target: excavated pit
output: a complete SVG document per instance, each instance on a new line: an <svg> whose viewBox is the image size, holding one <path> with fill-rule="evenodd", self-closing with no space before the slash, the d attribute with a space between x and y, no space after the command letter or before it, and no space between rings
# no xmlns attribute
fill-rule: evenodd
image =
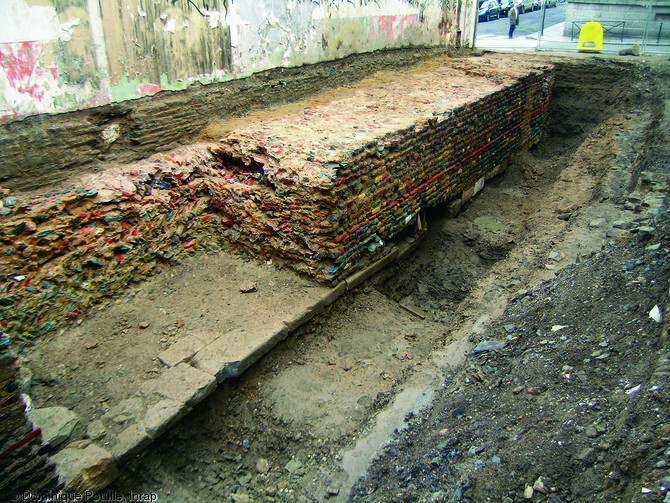
<svg viewBox="0 0 670 503"><path fill-rule="evenodd" d="M553 81L552 67L544 60L495 57L460 62L440 57L404 73L368 79L337 97L287 112L280 108L234 129L217 143L201 144L87 177L61 190L16 198L6 195L0 224L2 277L0 314L7 333L20 345L45 335L87 311L94 302L121 294L129 285L149 276L163 265L176 263L185 250L232 248L256 259L277 261L318 282L334 284L391 251L385 244L415 222L420 211L454 198L466 202L515 155L537 143L543 130Z"/></svg>
<svg viewBox="0 0 670 503"><path fill-rule="evenodd" d="M597 251L614 231L600 221L634 220L626 194L637 184L640 171L658 166L660 159L646 155L665 135L656 128L662 106L652 74L640 67L602 61L558 60L546 138L497 177L455 217L445 205L428 214L429 233L414 255L385 270L290 337L242 378L228 383L145 455L133 462L114 488L120 492L135 488L188 502L210 497L279 501L438 501L499 499L524 500L524 489L543 474L563 501L609 501L619 496L612 484L599 487L589 470L580 478L579 450L582 440L565 454L548 447L540 424L552 424L553 407L545 400L539 417L533 395L516 395L517 384L555 386L542 370L525 378L522 362L514 360L499 381L487 376L492 370L476 360L464 359L474 342L485 339L489 324L502 314L509 299L539 299L538 320L546 310L546 294L532 293L537 284L545 284L550 296L560 270L576 263L600 263ZM570 304L561 304L562 324L598 326L589 312L572 317ZM654 474L632 476L631 493L653 485ZM542 445L551 454L533 464L534 446ZM349 489L370 463L373 469L350 496ZM383 448L395 428L402 428L412 425L410 433L399 432L394 443ZM593 348L584 342L584 348L571 348L570 354L588 357ZM513 440L499 451L486 450L500 438ZM398 302L409 304L423 319L398 309ZM420 430L425 415L438 417L439 422ZM617 448L612 453L621 466L631 466ZM477 395L483 396L482 415L471 405ZM608 467L607 451L599 451L604 458L592 470ZM498 329L505 334L510 327L502 317ZM565 397L557 402L559 411L572 401ZM479 478L482 466L498 467ZM635 354L626 365L634 365L644 356ZM494 405L511 416L487 411ZM540 369L554 361L537 359ZM513 321L532 325L535 318ZM550 333L551 318L541 326ZM592 280L587 272L582 272L586 285ZM509 459L521 459L518 466L509 464ZM658 283L654 296L665 287ZM642 178L656 180L648 172Z"/></svg>
<svg viewBox="0 0 670 503"><path fill-rule="evenodd" d="M553 274L552 269L515 272L495 287L481 285L491 270L515 253L518 263L537 266L544 260L536 255L565 237L546 223L545 235L537 232L535 218L555 221L557 211L567 215L574 213L572 198L588 204L600 194L587 190L557 194L563 171L581 161L587 175L598 181L611 167L605 161L617 157L620 151L589 151L589 146L605 149L597 139L617 127L628 141L644 143L652 114L646 106L649 94L635 79L644 73L633 65L578 61L544 61L553 68L553 93L546 117L546 139L529 152L519 155L506 174L488 181L495 199L486 207L487 191L467 203L485 172L473 172L463 185L442 192L429 213L429 236L416 255L380 273L369 285L348 295L290 338L244 377L225 384L138 460L134 461L114 489L157 492L167 501L174 497L192 501L246 494L259 499L291 500L292 495L319 502L354 483L343 476L337 453L365 428L370 416L386 406L416 372L416 364L425 360L430 369L412 385L427 386L439 375L428 361L433 350L446 344L458 354L459 330L464 331L464 320L500 310L506 296ZM192 157L164 156L151 160L162 169L131 173L145 182L127 184L113 172L107 180L120 180L111 193L80 191L77 196L47 207L55 216L71 203L75 220L64 226L83 236L101 226L132 237L134 230L121 215L137 211L133 224L140 224L142 213L132 201L115 202L117 194L150 194L154 215L169 232L154 234L145 245L163 247L156 252L115 241L103 232L97 242L113 249L75 264L61 260L69 279L88 272L80 300L85 307L93 302L101 285L110 284L110 278L89 273L112 270L110 266L133 262L136 275L116 276L114 287L122 290L157 267L171 271L189 270L192 251L218 253L222 245L217 239L195 237L194 230L210 229L202 234L215 237L222 226L238 235L224 244L253 256L264 255L228 215L238 214L246 201L224 203L230 196L215 198L216 184L192 185L204 155L210 168L224 179L251 188L268 181L269 151L256 146L243 153L230 151L244 146L242 142L199 151L197 164ZM76 409L92 398L69 397L38 366L34 397L37 408L57 399ZM613 201L621 203L642 168L636 158L627 169L617 170L619 192L605 191ZM357 226L371 224L359 216L339 228L355 238L348 260L354 260L373 232L357 234ZM580 250L562 249L560 255L570 262L596 248L604 236L591 234ZM396 217L390 238L409 225L419 209L410 202ZM332 281L349 261L309 269L311 276ZM214 222L202 208L206 197L229 205ZM40 299L63 313L64 305L41 284ZM528 129L523 143L507 145L524 151L537 141L539 129ZM393 414L392 422L424 399L415 397ZM100 208L90 201L94 197L120 212L94 215ZM313 257L313 243L304 238L300 258ZM15 339L28 344L45 333L22 333ZM526 106L529 119L539 118L540 102ZM447 207L438 203L473 189ZM411 307L415 314L394 310L398 302ZM506 161L491 166L491 175L503 170ZM459 217L445 220L443 214L461 209ZM77 305L67 304L67 314L79 315ZM334 179L316 174L317 185ZM65 254L49 256L43 250L41 258L58 260ZM76 377L67 384L72 391L78 388ZM512 211L520 211L524 219L511 218ZM292 245L293 241L275 244L275 248ZM40 242L35 242L35 253L40 256ZM479 305L473 297L480 288ZM469 145L475 153L482 145ZM33 363L44 357L32 355ZM285 262L296 257L283 255Z"/></svg>

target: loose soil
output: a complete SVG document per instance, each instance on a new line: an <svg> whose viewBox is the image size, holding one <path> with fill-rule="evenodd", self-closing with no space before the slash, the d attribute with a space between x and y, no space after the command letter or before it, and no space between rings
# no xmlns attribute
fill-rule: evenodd
<svg viewBox="0 0 670 503"><path fill-rule="evenodd" d="M163 501L521 501L663 501L670 483L670 439L667 326L662 317L668 307L670 232L666 213L670 168L667 61L615 62L592 60L559 60L548 134L537 147L518 156L513 164L455 216L452 204L433 209L427 216L428 231L418 250L346 295L292 335L238 379L226 381L180 423L129 464L111 489L122 493L153 492ZM191 277L203 291L214 287L203 278L196 280L195 264L215 259L204 255L166 272L177 286ZM144 320L139 302L130 313L109 314L105 322L123 329ZM164 344L182 327L168 312L164 324L175 326L151 335ZM49 401L49 379L34 388L39 406ZM82 393L85 382L70 382L70 392ZM90 406L82 394L69 405ZM649 316L656 305L661 309L660 322Z"/></svg>

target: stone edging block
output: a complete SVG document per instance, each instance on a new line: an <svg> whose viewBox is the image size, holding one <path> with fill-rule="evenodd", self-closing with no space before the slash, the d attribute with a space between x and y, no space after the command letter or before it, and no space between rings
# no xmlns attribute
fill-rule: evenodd
<svg viewBox="0 0 670 503"><path fill-rule="evenodd" d="M156 379L151 380L144 383L140 386L141 391L146 395L156 394L185 404L190 407L194 406L213 391L216 387L216 380L213 374L204 372L185 363L180 363L177 365L167 369Z"/></svg>
<svg viewBox="0 0 670 503"><path fill-rule="evenodd" d="M150 444L152 439L149 436L145 428L142 424L137 423L129 426L116 436L115 440L109 448L112 455L117 462L123 462L131 456L137 453L142 449Z"/></svg>
<svg viewBox="0 0 670 503"><path fill-rule="evenodd" d="M147 434L152 440L159 436L186 414L192 409L183 403L169 399L165 399L156 404L148 409L144 418L144 423Z"/></svg>
<svg viewBox="0 0 670 503"><path fill-rule="evenodd" d="M187 362L205 345L200 338L193 336L188 336L178 341L167 349L161 352L157 356L157 358L168 367L173 367L181 363Z"/></svg>
<svg viewBox="0 0 670 503"><path fill-rule="evenodd" d="M118 470L113 457L108 451L88 441L79 441L71 444L52 456L62 480L66 481L67 491L83 493L87 490L98 492L111 483L118 475Z"/></svg>
<svg viewBox="0 0 670 503"><path fill-rule="evenodd" d="M243 330L237 330L229 332L218 338L202 349L192 358L192 363L195 368L207 373L214 375L219 383L230 377L237 377L245 370L271 349L280 341L288 335L289 329L282 323L278 323L269 329L269 334L258 342L258 338L251 339L248 333Z"/></svg>

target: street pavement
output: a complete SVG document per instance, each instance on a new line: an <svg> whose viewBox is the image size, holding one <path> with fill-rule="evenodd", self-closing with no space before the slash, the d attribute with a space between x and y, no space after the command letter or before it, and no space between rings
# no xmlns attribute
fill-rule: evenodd
<svg viewBox="0 0 670 503"><path fill-rule="evenodd" d="M564 35L566 5L562 5L557 8L547 9L545 20L545 29L541 30L542 11L529 12L521 15L519 24L512 39L508 38L509 23L507 17L503 17L497 20L479 23L476 44L476 48L502 52L543 52L592 56L596 53L579 53L577 50L579 33L575 33L572 40L568 30L568 36ZM618 55L620 50L630 48L635 45L639 46L641 55L657 55L670 54L670 40L666 39L657 43L655 37L644 40L640 38L627 38L621 39L608 37L604 39L604 50L598 54Z"/></svg>

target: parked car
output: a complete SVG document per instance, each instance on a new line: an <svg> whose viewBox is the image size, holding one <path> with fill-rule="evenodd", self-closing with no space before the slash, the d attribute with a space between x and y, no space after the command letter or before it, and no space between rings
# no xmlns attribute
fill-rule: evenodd
<svg viewBox="0 0 670 503"><path fill-rule="evenodd" d="M558 0L541 0L540 5L541 7L545 5L546 3L546 8L557 7L558 5Z"/></svg>
<svg viewBox="0 0 670 503"><path fill-rule="evenodd" d="M503 16L507 16L509 11L514 3L513 0L501 0L500 3L500 15Z"/></svg>
<svg viewBox="0 0 670 503"><path fill-rule="evenodd" d="M482 20L488 21L491 19L498 19L500 16L500 6L497 0L484 0L480 2L479 9L479 21L484 21Z"/></svg>
<svg viewBox="0 0 670 503"><path fill-rule="evenodd" d="M519 13L522 14L535 10L539 4L539 0L520 0L516 2L518 6Z"/></svg>

